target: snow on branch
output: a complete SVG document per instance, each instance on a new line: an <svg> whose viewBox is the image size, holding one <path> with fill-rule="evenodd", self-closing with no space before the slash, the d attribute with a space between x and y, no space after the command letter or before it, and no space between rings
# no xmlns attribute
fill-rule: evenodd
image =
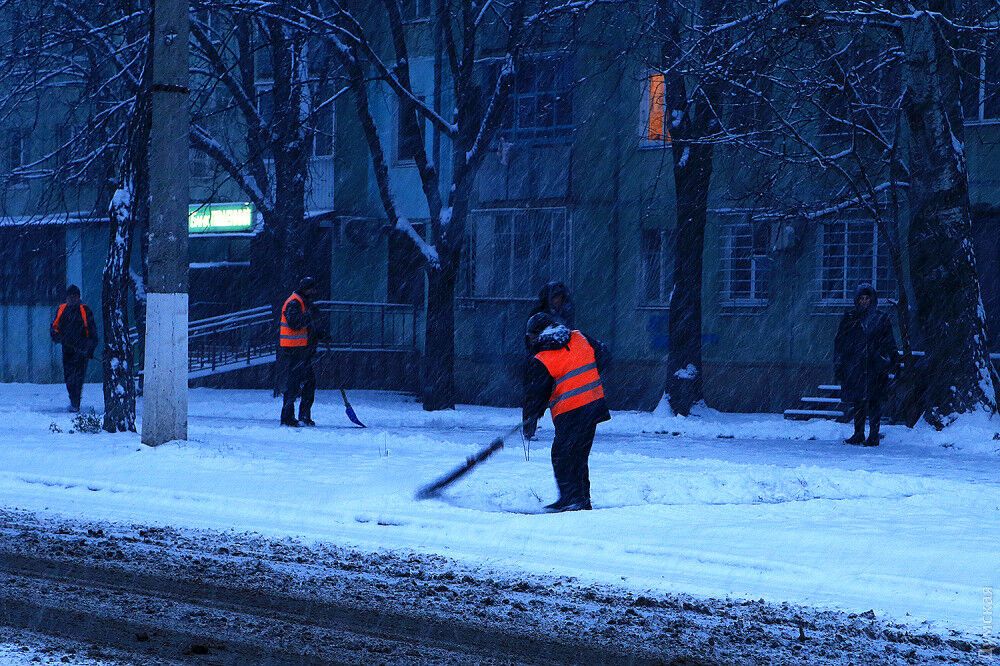
<svg viewBox="0 0 1000 666"><path fill-rule="evenodd" d="M413 242L424 257L430 267L436 269L440 267L440 258L436 248L421 237L407 218L399 217L394 228L398 231L407 235Z"/></svg>

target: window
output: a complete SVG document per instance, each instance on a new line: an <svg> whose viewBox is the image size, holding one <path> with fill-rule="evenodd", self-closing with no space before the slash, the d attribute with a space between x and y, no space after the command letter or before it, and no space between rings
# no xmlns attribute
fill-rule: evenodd
<svg viewBox="0 0 1000 666"><path fill-rule="evenodd" d="M642 233L641 259L642 263L642 301L645 305L658 306L668 306L673 285L672 241L673 237L672 231L661 229L644 229Z"/></svg>
<svg viewBox="0 0 1000 666"><path fill-rule="evenodd" d="M434 0L402 0L402 16L404 21L411 22L426 20L432 17L434 11L433 6Z"/></svg>
<svg viewBox="0 0 1000 666"><path fill-rule="evenodd" d="M971 47L959 52L959 58L961 82L961 94L963 110L966 119L972 121L980 121L1000 118L1000 47L977 36Z"/></svg>
<svg viewBox="0 0 1000 666"><path fill-rule="evenodd" d="M210 156L200 150L189 148L189 158L191 185L196 186L206 186L210 185L213 179L214 175L213 165Z"/></svg>
<svg viewBox="0 0 1000 666"><path fill-rule="evenodd" d="M646 77L644 84L644 90L642 102L642 139L644 143L660 145L671 141L669 128L666 117L665 76L661 73L655 72Z"/></svg>
<svg viewBox="0 0 1000 666"><path fill-rule="evenodd" d="M468 254L470 266L469 292L473 297L492 298L534 298L541 286L553 280L560 280L569 284L570 268L570 235L567 212L564 208L530 208L526 209L498 209L474 211L470 227L471 245Z"/></svg>
<svg viewBox="0 0 1000 666"><path fill-rule="evenodd" d="M566 56L547 55L525 57L520 63L515 74L514 89L508 101L503 120L502 131L504 138L510 141L530 141L569 137L573 129L572 92L572 70L570 61ZM500 71L498 63L494 68L494 75L488 85L496 81Z"/></svg>
<svg viewBox="0 0 1000 666"><path fill-rule="evenodd" d="M264 124L268 125L273 122L274 104L272 83L256 84L257 104L257 110Z"/></svg>
<svg viewBox="0 0 1000 666"><path fill-rule="evenodd" d="M313 116L314 127L312 137L312 145L311 156L319 158L332 157L334 153L334 106L332 102L321 106L316 111Z"/></svg>
<svg viewBox="0 0 1000 666"><path fill-rule="evenodd" d="M759 306L767 304L769 261L767 253L770 225L745 222L727 225L723 231L723 290L722 299L724 304L735 306Z"/></svg>
<svg viewBox="0 0 1000 666"><path fill-rule="evenodd" d="M406 131L406 126L403 121L407 113L415 113L414 105L410 100L399 98L397 107L396 130L396 143L397 153L396 157L398 162L412 162L415 158L420 142L424 141L425 131L425 118L421 115L416 116L419 131L416 135ZM426 98L422 96L417 97L422 101Z"/></svg>
<svg viewBox="0 0 1000 666"><path fill-rule="evenodd" d="M870 282L876 290L888 295L895 292L895 285L891 269L887 242L880 234L876 224L869 220L843 220L824 224L822 231L822 256L820 270L820 300L822 304L839 305L852 303L855 291L859 283Z"/></svg>
<svg viewBox="0 0 1000 666"><path fill-rule="evenodd" d="M5 140L3 146L3 163L4 171L7 175L19 168L24 166L28 160L28 130L21 128L11 128L6 131Z"/></svg>
<svg viewBox="0 0 1000 666"><path fill-rule="evenodd" d="M11 305L54 305L59 303L64 292L66 275L65 232L59 227L18 226L0 229L0 304Z"/></svg>

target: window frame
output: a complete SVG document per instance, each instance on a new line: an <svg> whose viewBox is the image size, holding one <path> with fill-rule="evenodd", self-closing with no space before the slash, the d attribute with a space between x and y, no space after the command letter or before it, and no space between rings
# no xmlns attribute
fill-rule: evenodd
<svg viewBox="0 0 1000 666"><path fill-rule="evenodd" d="M755 224L750 220L726 222L722 225L721 242L722 242L720 268L722 273L720 283L720 301L724 307L736 309L764 309L771 303L769 296L771 277L771 259L767 253L756 252L756 234L769 230L769 225L762 223ZM748 297L733 297L733 244L737 230L749 228L750 250L749 256L750 288Z"/></svg>
<svg viewBox="0 0 1000 666"><path fill-rule="evenodd" d="M394 127L394 149L393 160L396 165L403 166L415 166L415 155L408 157L401 156L402 138L402 121L403 105L407 103L401 96L395 96L397 100ZM420 130L421 139L426 151L427 143L427 122L425 117L414 108L414 112L417 113L417 120ZM417 94L416 97L422 102L426 102L426 96Z"/></svg>
<svg viewBox="0 0 1000 666"><path fill-rule="evenodd" d="M880 229L875 221L858 216L847 216L842 218L825 221L821 224L818 252L817 285L816 303L821 308L840 308L852 305L857 284L849 284L850 247L850 224L871 224L872 248L871 253L872 261L870 274L862 279L871 284L882 298L893 298L898 290L889 252L888 241L882 242ZM842 274L840 278L841 286L839 297L828 297L825 290L827 249L827 231L833 225L843 225L844 229L841 238L843 253L842 267L838 269ZM883 280L879 281L879 271L884 269L885 273Z"/></svg>
<svg viewBox="0 0 1000 666"><path fill-rule="evenodd" d="M642 79L642 92L640 99L639 147L645 149L658 149L672 146L672 140L666 105L666 87L665 76L661 71L654 69L647 69ZM654 111L654 79L659 79L660 93L660 126L661 134L659 138L650 136L651 130L650 124L652 120Z"/></svg>
<svg viewBox="0 0 1000 666"><path fill-rule="evenodd" d="M559 280L571 287L573 272L573 233L572 216L569 207L555 205L543 206L502 206L487 208L480 208L469 211L472 222L468 227L465 257L464 292L462 299L468 301L495 302L532 302L537 300L537 290L541 285L553 280ZM493 249L497 247L495 226L499 215L511 215L512 222L518 214L530 214L540 212L562 215L563 229L562 252L564 256L563 276L558 275L551 266L552 258L549 259L548 274L541 284L530 284L527 289L529 293L522 295L496 293L493 289L489 289L490 294L478 291L477 266L482 256L478 251L476 237L483 217L487 216L494 229L490 236L490 244ZM517 259L513 229L512 225L507 271L508 284L512 283ZM487 269L490 285L496 283L493 259ZM549 243L550 251L553 243Z"/></svg>
<svg viewBox="0 0 1000 666"><path fill-rule="evenodd" d="M574 107L574 99L573 58L572 54L559 51L542 51L523 55L514 76L513 89L508 95L506 107L500 119L496 134L498 139L511 144L520 146L529 145L562 144L571 143L576 131L576 115ZM518 123L522 99L531 96L536 100L535 112L537 117L537 100L546 95L553 95L553 105L563 98L567 99L569 119L568 123L555 122L551 125L531 125L522 127ZM530 92L519 91L520 74L527 62L536 63L542 61L555 62L552 78L553 84L551 89L534 89ZM499 74L496 69L503 61L496 59L491 61L489 82L491 91ZM555 83L561 76L566 76L566 88L560 89ZM555 107L552 113L553 119L557 116ZM510 121L513 125L507 126Z"/></svg>
<svg viewBox="0 0 1000 666"><path fill-rule="evenodd" d="M640 267L639 296L638 300L640 309L669 309L671 293L673 289L673 275L674 267L672 261L674 257L673 246L676 233L676 229L664 228L643 228L640 235ZM647 257L651 254L647 252L645 239L648 234L655 234L658 239L659 247L657 252L659 267L659 282L657 290L659 298L652 300L648 299L649 287L649 278Z"/></svg>

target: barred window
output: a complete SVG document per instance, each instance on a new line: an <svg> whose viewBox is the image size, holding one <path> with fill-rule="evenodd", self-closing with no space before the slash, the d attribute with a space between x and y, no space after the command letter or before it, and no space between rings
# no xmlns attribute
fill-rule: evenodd
<svg viewBox="0 0 1000 666"><path fill-rule="evenodd" d="M887 241L882 238L877 225L872 220L842 220L824 224L822 232L822 257L820 269L820 300L822 304L839 305L852 303L856 287L863 282L871 283L876 290L887 295L895 293L895 282L891 269Z"/></svg>
<svg viewBox="0 0 1000 666"><path fill-rule="evenodd" d="M770 261L767 255L767 249L770 236L770 226L763 224L755 225L748 222L727 225L723 230L722 297L723 304L735 306L761 306L767 304Z"/></svg>
<svg viewBox="0 0 1000 666"><path fill-rule="evenodd" d="M642 233L642 301L645 305L660 306L668 306L673 285L673 267L671 250L673 235L672 230L658 229L644 229Z"/></svg>
<svg viewBox="0 0 1000 666"><path fill-rule="evenodd" d="M534 298L541 286L554 279L569 283L570 269L570 234L566 208L529 208L525 209L500 209L478 210L473 213L468 256L470 272L469 279L470 295L483 298Z"/></svg>
<svg viewBox="0 0 1000 666"><path fill-rule="evenodd" d="M572 86L572 66L568 57L561 55L545 55L541 56L527 56L519 63L515 76L514 89L508 101L502 124L502 133L505 139L515 142L569 137L573 129ZM486 83L495 82L499 74L499 64L492 69L494 75Z"/></svg>

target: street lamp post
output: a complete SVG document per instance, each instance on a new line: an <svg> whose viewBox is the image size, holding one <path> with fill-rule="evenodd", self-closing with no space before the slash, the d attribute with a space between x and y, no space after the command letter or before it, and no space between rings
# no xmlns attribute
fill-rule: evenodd
<svg viewBox="0 0 1000 666"><path fill-rule="evenodd" d="M188 135L189 131L188 0L152 0L152 68L151 89L152 121L149 146L150 194L146 338L144 372L142 442L152 447L169 441L187 439L188 299Z"/></svg>

